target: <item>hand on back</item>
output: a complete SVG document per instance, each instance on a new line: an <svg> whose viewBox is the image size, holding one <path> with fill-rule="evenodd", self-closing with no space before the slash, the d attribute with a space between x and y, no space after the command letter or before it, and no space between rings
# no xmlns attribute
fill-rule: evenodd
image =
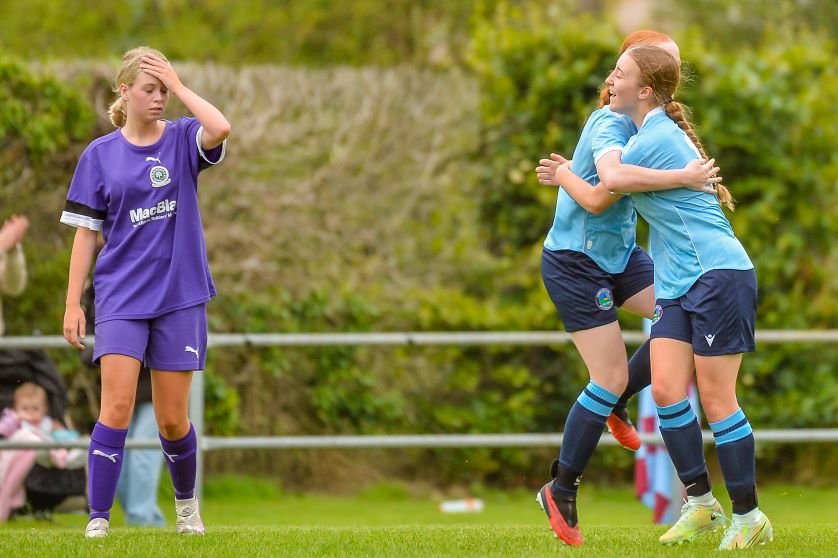
<svg viewBox="0 0 838 558"><path fill-rule="evenodd" d="M685 176L685 184L689 189L706 193L717 194L714 184L721 183L722 177L716 175L721 168L715 166L715 159L712 158L708 160L698 159L692 161L684 168Z"/></svg>

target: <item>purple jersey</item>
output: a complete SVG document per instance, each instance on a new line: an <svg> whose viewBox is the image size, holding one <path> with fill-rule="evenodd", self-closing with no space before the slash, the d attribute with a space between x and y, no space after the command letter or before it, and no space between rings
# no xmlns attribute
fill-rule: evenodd
<svg viewBox="0 0 838 558"><path fill-rule="evenodd" d="M102 231L105 243L96 261L94 272L96 324L112 319L149 319L180 309L207 302L216 293L209 269L197 195L197 177L199 172L223 160L225 143L204 153L200 144L202 129L198 119L183 117L174 122L168 121L160 139L152 145L136 146L126 140L119 129L92 142L81 156L71 183L61 221L68 225Z"/></svg>

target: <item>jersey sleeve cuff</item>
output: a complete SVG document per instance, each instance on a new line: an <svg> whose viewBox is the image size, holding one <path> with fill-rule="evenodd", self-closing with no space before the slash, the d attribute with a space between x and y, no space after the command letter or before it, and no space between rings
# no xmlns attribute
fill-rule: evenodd
<svg viewBox="0 0 838 558"><path fill-rule="evenodd" d="M219 163L224 159L226 152L226 139L222 141L221 145L209 150L210 154L216 151L220 148L220 153L215 161L211 160L207 153L204 150L202 146L202 134L204 129L201 125L196 134L196 144L200 155L203 160L212 165L215 165Z"/></svg>
<svg viewBox="0 0 838 558"><path fill-rule="evenodd" d="M103 221L106 216L106 211L96 209L81 203L69 199L65 201L65 206L59 222L76 227L82 227L97 231L101 230Z"/></svg>
<svg viewBox="0 0 838 558"><path fill-rule="evenodd" d="M100 231L102 227L102 220L93 218L88 216L80 215L64 211L61 216L60 222L77 228L86 228L95 231Z"/></svg>
<svg viewBox="0 0 838 558"><path fill-rule="evenodd" d="M618 151L622 152L623 148L617 145L606 147L598 151L594 155L594 164L596 165L602 157L609 153L613 151Z"/></svg>

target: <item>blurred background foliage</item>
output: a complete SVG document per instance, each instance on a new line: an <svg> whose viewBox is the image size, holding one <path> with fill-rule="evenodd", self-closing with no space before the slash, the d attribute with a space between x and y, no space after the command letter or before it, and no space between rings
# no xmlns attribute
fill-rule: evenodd
<svg viewBox="0 0 838 558"><path fill-rule="evenodd" d="M57 222L77 157L91 139L111 130L105 115L119 53L140 43L166 51L185 83L221 107L235 127L225 163L201 176L201 193L211 264L221 295L209 306L212 332L554 330L562 327L539 279L540 245L552 221L556 191L538 185L531 170L550 150L570 154L626 31L614 14L619 2L422 1L364 0L290 2L150 1L60 3L8 0L0 24L0 205L3 217L22 212L33 222L26 245L31 281L25 296L5 302L9 334L60 334L72 231ZM740 204L729 217L756 265L760 288L759 330L836 328L836 205L838 128L828 92L836 90L835 9L829 1L702 0L688 3L649 2L649 26L677 38L692 78L680 95L693 109L698 131ZM560 430L567 410L588 376L574 348L562 347L228 348L211 351L207 371L207 433L252 435L366 433L550 432ZM393 474L426 482L514 485L544 476L553 450L447 449L382 452L228 452L208 455L208 471L272 472L298 488ZM740 399L755 427L838 427L838 348L826 345L762 345L742 365ZM78 426L89 426L97 396L71 351L50 352L68 377ZM761 445L761 462L785 477L801 469L808 448ZM630 480L630 454L609 447L594 462L601 477ZM832 449L800 473L810 480L836 460ZM639 320L624 316L625 328L640 328ZM175 102L169 116L184 112Z"/></svg>

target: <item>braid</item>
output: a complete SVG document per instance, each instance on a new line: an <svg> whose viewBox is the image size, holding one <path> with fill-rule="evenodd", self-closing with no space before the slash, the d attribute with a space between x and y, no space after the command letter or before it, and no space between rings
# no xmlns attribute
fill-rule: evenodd
<svg viewBox="0 0 838 558"><path fill-rule="evenodd" d="M688 117L689 109L684 105L676 101L669 99L665 99L669 102L664 103L664 109L668 115L690 139L704 159L709 159L707 154L701 141L690 124ZM719 202L732 211L735 209L735 200L729 190L722 183L716 185Z"/></svg>
<svg viewBox="0 0 838 558"><path fill-rule="evenodd" d="M692 128L689 122L689 108L678 102L673 100L669 100L664 104L664 108L667 114L687 135L696 147L704 159L708 158L702 143Z"/></svg>
<svg viewBox="0 0 838 558"><path fill-rule="evenodd" d="M640 69L642 82L653 90L655 103L663 107L666 113L690 139L703 159L708 159L707 155L701 142L689 121L688 108L673 99L680 83L681 71L677 63L670 54L657 47L643 46L635 46L628 51ZM716 184L716 190L719 202L732 211L735 206L735 202L729 190L723 184Z"/></svg>

